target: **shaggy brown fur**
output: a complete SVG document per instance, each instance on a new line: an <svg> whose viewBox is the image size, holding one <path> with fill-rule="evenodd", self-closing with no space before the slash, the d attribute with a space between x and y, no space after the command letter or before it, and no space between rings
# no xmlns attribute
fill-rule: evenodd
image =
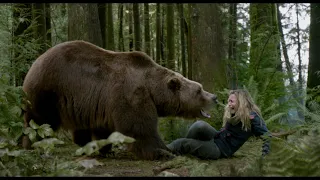
<svg viewBox="0 0 320 180"><path fill-rule="evenodd" d="M26 128L32 118L37 124L49 123L54 130L60 127L72 131L74 143L82 146L94 139L100 139L107 138L112 132L117 131L125 135L135 138L136 142L128 148L140 158L153 160L161 158L162 151L168 149L159 136L157 128L158 117L167 116L180 116L188 118L201 117L201 110L211 105L215 101L216 96L203 90L201 84L187 79L181 75L157 64L143 52L116 52L105 50L87 42L81 41L71 41L56 45L39 57L33 64L25 78L23 88L31 105L27 106L24 116L25 126ZM30 148L30 141L24 137L22 145L26 148ZM109 151L112 146L107 146L105 152Z"/></svg>

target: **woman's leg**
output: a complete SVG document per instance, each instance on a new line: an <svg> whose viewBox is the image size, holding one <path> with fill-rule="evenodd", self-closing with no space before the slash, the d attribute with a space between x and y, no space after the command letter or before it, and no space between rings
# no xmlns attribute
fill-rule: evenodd
<svg viewBox="0 0 320 180"><path fill-rule="evenodd" d="M214 138L218 132L218 131L209 124L207 122L200 120L199 120L192 124L188 131L186 138L190 138L199 140L206 141L210 140Z"/></svg>
<svg viewBox="0 0 320 180"><path fill-rule="evenodd" d="M182 155L183 154L190 154L199 158L204 159L217 159L220 157L221 153L214 141L214 139L207 141L203 141L194 139L184 138L180 138L167 145L168 148L172 150L172 152L178 154Z"/></svg>

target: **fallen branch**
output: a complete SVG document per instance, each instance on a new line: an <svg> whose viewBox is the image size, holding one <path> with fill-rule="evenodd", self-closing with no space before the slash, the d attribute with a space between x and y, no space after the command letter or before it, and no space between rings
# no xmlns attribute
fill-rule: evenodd
<svg viewBox="0 0 320 180"><path fill-rule="evenodd" d="M280 132L274 132L270 133L272 134L272 136L280 138L282 138L286 139L287 137L288 136L295 133L297 131L295 130L290 130L292 131Z"/></svg>

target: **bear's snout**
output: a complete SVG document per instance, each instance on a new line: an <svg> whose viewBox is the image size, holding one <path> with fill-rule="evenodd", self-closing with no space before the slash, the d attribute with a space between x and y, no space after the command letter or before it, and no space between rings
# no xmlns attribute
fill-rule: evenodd
<svg viewBox="0 0 320 180"><path fill-rule="evenodd" d="M214 103L218 103L218 99L216 95L214 94L212 94L212 99Z"/></svg>

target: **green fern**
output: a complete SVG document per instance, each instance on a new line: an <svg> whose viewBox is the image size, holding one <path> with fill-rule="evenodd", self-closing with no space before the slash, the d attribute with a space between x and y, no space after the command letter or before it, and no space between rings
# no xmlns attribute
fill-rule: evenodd
<svg viewBox="0 0 320 180"><path fill-rule="evenodd" d="M272 152L269 157L267 157L265 165L264 163L265 172L264 176L320 176L320 144L318 140L320 136L306 136L301 139L297 139L295 143L289 143L285 142L279 143L272 143Z"/></svg>

